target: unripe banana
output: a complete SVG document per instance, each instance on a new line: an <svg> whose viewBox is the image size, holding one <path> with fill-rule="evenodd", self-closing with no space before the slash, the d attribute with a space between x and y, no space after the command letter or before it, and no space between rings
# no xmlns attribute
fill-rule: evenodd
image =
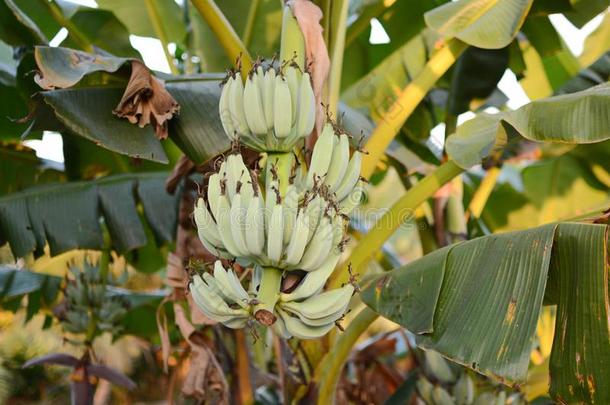
<svg viewBox="0 0 610 405"><path fill-rule="evenodd" d="M324 127L321 135L315 144L308 173L306 186L310 189L314 186L314 179L320 177L323 181L327 174L331 160L335 137L334 130L331 124L327 123Z"/></svg>
<svg viewBox="0 0 610 405"><path fill-rule="evenodd" d="M349 137L345 134L341 134L337 139L336 137L332 153L331 162L324 182L327 184L331 192L333 192L338 188L339 184L345 175L350 160L349 153Z"/></svg>
<svg viewBox="0 0 610 405"><path fill-rule="evenodd" d="M272 130L274 126L274 102L275 80L276 74L275 69L269 68L264 76L263 85L263 97L264 115L267 128L268 132Z"/></svg>
<svg viewBox="0 0 610 405"><path fill-rule="evenodd" d="M235 129L238 135L246 137L250 135L250 133L245 114L243 100L244 87L241 79L238 75L231 87L231 92L229 96L229 106L232 113L233 123Z"/></svg>
<svg viewBox="0 0 610 405"><path fill-rule="evenodd" d="M238 187L238 181L241 185L240 188L250 180L249 170L248 170L243 161L242 155L238 153L234 153L229 155L224 163L224 173L226 173L226 192L229 198L229 202L232 202ZM222 171L223 166L221 166Z"/></svg>
<svg viewBox="0 0 610 405"><path fill-rule="evenodd" d="M223 194L218 198L219 202L218 211L219 209L218 226L218 230L223 244L226 250L235 257L247 256L248 251L239 249L242 246L238 246L233 239L231 219L231 207L227 195Z"/></svg>
<svg viewBox="0 0 610 405"><path fill-rule="evenodd" d="M455 405L455 401L445 389L439 385L437 385L434 389L432 393L432 397L435 405Z"/></svg>
<svg viewBox="0 0 610 405"><path fill-rule="evenodd" d="M220 261L216 261L214 265L214 277L225 295L233 302L239 305L243 308L247 308L248 306L249 296L241 284L232 269L225 270Z"/></svg>
<svg viewBox="0 0 610 405"><path fill-rule="evenodd" d="M291 126L294 126L296 123L296 117L298 110L297 102L298 98L300 85L301 81L301 73L299 69L295 67L290 65L285 70L285 75L288 86L290 91L291 101L291 109L293 113L291 119Z"/></svg>
<svg viewBox="0 0 610 405"><path fill-rule="evenodd" d="M231 110L229 101L232 90L233 85L235 80L231 74L221 90L221 94L219 104L219 114L224 131L231 140L235 140L235 126L233 122L233 114Z"/></svg>
<svg viewBox="0 0 610 405"><path fill-rule="evenodd" d="M286 251L285 262L287 266L296 266L301 260L307 244L309 235L309 218L305 213L303 209L299 209L295 222L294 228L291 232L290 239Z"/></svg>
<svg viewBox="0 0 610 405"><path fill-rule="evenodd" d="M274 124L275 136L280 139L286 137L290 134L292 127L292 123L294 112L292 108L290 90L288 83L281 75L277 75L275 79L274 98Z"/></svg>
<svg viewBox="0 0 610 405"><path fill-rule="evenodd" d="M324 215L320 222L319 226L315 232L315 236L310 242L306 248L301 261L297 267L306 271L314 271L318 269L325 260L333 247L332 243L334 234L332 225L328 216Z"/></svg>
<svg viewBox="0 0 610 405"><path fill-rule="evenodd" d="M311 83L309 74L305 72L302 77L299 87L298 93L296 121L296 133L298 137L305 137L312 133L315 123L315 116L316 110L315 97Z"/></svg>
<svg viewBox="0 0 610 405"><path fill-rule="evenodd" d="M332 315L336 317L328 322L334 322L342 316L348 306L355 288L350 284L346 284L345 286L318 294L299 302L293 301L282 303L282 308L290 311L296 314L305 322L304 318L314 320L324 318Z"/></svg>
<svg viewBox="0 0 610 405"><path fill-rule="evenodd" d="M305 214L309 217L309 221L308 221L310 229L308 240L309 243L312 239L315 233L323 213L322 206L323 202L319 195L315 195L308 203L305 209Z"/></svg>
<svg viewBox="0 0 610 405"><path fill-rule="evenodd" d="M347 215L351 213L353 209L360 205L361 200L364 193L364 181L359 181L356 185L351 193L339 203L339 211L343 214Z"/></svg>
<svg viewBox="0 0 610 405"><path fill-rule="evenodd" d="M218 204L219 198L221 194L221 175L218 173L214 173L208 178L207 199L211 212L217 223L218 213Z"/></svg>
<svg viewBox="0 0 610 405"><path fill-rule="evenodd" d="M360 151L355 151L350 160L344 177L341 181L335 192L337 201L341 202L341 201L351 193L354 187L358 181L360 177L361 163L362 155Z"/></svg>
<svg viewBox="0 0 610 405"><path fill-rule="evenodd" d="M417 390L421 398L428 404L434 404L433 395L434 386L425 378L421 377L416 384Z"/></svg>
<svg viewBox="0 0 610 405"><path fill-rule="evenodd" d="M232 200L230 211L230 221L232 238L239 251L246 256L250 253L246 243L245 231L246 229L245 220L247 209L247 205L242 205L242 197L241 193L237 193Z"/></svg>
<svg viewBox="0 0 610 405"><path fill-rule="evenodd" d="M302 300L316 294L321 290L333 271L340 257L340 254L331 254L316 271L308 272L301 281L299 285L290 293L280 293L280 301L285 302Z"/></svg>
<svg viewBox="0 0 610 405"><path fill-rule="evenodd" d="M321 326L310 326L305 324L299 319L290 315L286 312L278 308L278 313L284 322L286 329L291 335L300 339L316 339L326 334L335 326L334 322Z"/></svg>
<svg viewBox="0 0 610 405"><path fill-rule="evenodd" d="M281 316L277 317L276 321L272 326L272 328L275 334L282 338L287 339L291 338L293 336L288 331L284 322Z"/></svg>
<svg viewBox="0 0 610 405"><path fill-rule="evenodd" d="M190 285L190 289L193 299L201 311L208 317L218 322L226 322L238 318L249 318L249 312L242 308L238 309L230 308L219 293L215 281L211 275L204 273L203 277L206 277L206 281L200 276L195 277Z"/></svg>
<svg viewBox="0 0 610 405"><path fill-rule="evenodd" d="M464 372L459 379L453 388L453 392L457 405L472 405L474 398L474 384L471 378Z"/></svg>
<svg viewBox="0 0 610 405"><path fill-rule="evenodd" d="M267 125L265 119L265 115L262 97L262 95L259 89L258 80L258 74L252 72L246 80L243 98L244 104L245 117L249 128L253 134L262 135L267 133Z"/></svg>
<svg viewBox="0 0 610 405"><path fill-rule="evenodd" d="M208 241L211 245L218 246L222 246L216 223L210 214L206 206L203 198L199 198L196 206L194 210L194 219L197 226L198 234L199 238Z"/></svg>
<svg viewBox="0 0 610 405"><path fill-rule="evenodd" d="M265 210L262 198L258 195L251 198L247 211L245 224L246 222L245 236L246 244L250 253L255 256L262 255L265 242Z"/></svg>

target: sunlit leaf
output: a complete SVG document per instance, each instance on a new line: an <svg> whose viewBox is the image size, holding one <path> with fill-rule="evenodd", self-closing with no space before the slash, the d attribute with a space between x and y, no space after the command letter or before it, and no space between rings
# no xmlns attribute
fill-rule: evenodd
<svg viewBox="0 0 610 405"><path fill-rule="evenodd" d="M417 334L418 345L438 352L483 374L509 384L525 381L537 323L547 289L552 290L559 310L551 362L551 395L560 402L606 403L610 398L610 388L600 382L606 378L610 359L607 294L607 225L561 223L515 232L491 235L450 246L382 276L362 293L363 301L373 309ZM411 310L416 307L427 316L420 319ZM434 286L441 292L437 294L418 285Z"/></svg>
<svg viewBox="0 0 610 405"><path fill-rule="evenodd" d="M446 4L426 13L425 18L427 25L445 37L455 37L471 45L483 48L502 48L510 44L518 32L534 0L459 0Z"/></svg>
<svg viewBox="0 0 610 405"><path fill-rule="evenodd" d="M494 115L485 115L465 127L468 122L458 128L456 135L449 138L446 145L447 152L457 163L466 168L478 163L481 157L487 156L494 145L503 143L506 139L506 128L514 130L522 136L531 140L569 143L574 144L599 142L610 138L610 115L607 107L610 100L610 85L604 84L583 91L534 101L518 109ZM476 132L469 131L476 126ZM497 120L497 124L493 125L493 119Z"/></svg>

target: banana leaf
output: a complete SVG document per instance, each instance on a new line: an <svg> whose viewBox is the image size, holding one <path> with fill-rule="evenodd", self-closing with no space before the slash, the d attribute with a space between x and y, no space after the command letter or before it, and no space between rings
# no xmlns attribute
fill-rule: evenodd
<svg viewBox="0 0 610 405"><path fill-rule="evenodd" d="M609 403L610 387L605 383L610 376L610 331L607 324L610 314L608 299L607 224L559 223L521 231L486 236L446 247L382 276L363 291L362 298L365 303L383 316L398 323L417 335L418 346L437 351L445 356L478 372L510 385L522 383L526 379L531 351L535 342L536 325L546 295L546 303L559 306L550 365L551 396L559 402Z"/></svg>
<svg viewBox="0 0 610 405"><path fill-rule="evenodd" d="M517 133L527 139L540 142L545 141L575 144L600 142L610 138L610 116L607 112L610 99L610 84L605 83L579 92L556 96L534 101L515 110L493 115L482 114L459 126L456 132L446 142L447 153L461 167L468 168L478 163L491 153L505 145L511 134Z"/></svg>
<svg viewBox="0 0 610 405"><path fill-rule="evenodd" d="M8 242L15 257L22 257L31 252L38 256L43 253L44 247L48 242L52 256L73 249L101 249L103 245L103 233L100 223L102 217L111 237L113 246L119 252L124 253L145 246L147 241L144 229L137 212L137 205L142 204L146 220L151 228L158 244L170 242L174 239L177 216L177 196L166 195L164 183L168 173L140 173L105 177L94 181L51 184L34 187L0 198L0 239Z"/></svg>
<svg viewBox="0 0 610 405"><path fill-rule="evenodd" d="M460 0L450 2L426 13L424 17L428 26L446 37L455 37L470 45L487 49L497 49L506 47L515 38L534 0Z"/></svg>

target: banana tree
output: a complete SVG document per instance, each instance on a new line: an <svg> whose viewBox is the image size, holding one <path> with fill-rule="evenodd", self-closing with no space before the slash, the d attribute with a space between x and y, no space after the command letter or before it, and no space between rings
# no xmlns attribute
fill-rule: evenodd
<svg viewBox="0 0 610 405"><path fill-rule="evenodd" d="M518 403L548 394L556 402L607 403L610 397L605 381L610 378L607 294L607 208L610 179L606 148L610 140L607 31L608 17L587 41L581 61L566 48L547 16L560 12L578 27L608 9L608 2L522 0L396 1L184 1L98 1L98 8L76 7L64 1L0 0L0 85L6 92L1 109L13 119L1 125L2 153L11 159L3 171L25 175L1 182L6 194L0 197L0 244L8 243L10 260L32 270L3 269L0 288L3 305L55 318L84 354L67 362L83 375L95 375L93 341L103 333L139 335L160 344L162 366L185 346L189 365L183 394L211 402L404 403L417 397L429 403ZM405 371L361 356L368 350L380 350L387 339L356 348L365 336L379 339L373 322L384 317L406 330L404 340L412 363ZM44 131L61 132L65 166L52 172L23 148L22 139L37 138ZM37 271L43 259L84 249L102 252L96 264L61 272L64 280ZM129 43L129 34L159 38L171 74L150 71ZM164 276L165 289L139 293L111 276L123 256L134 271ZM516 74L532 101L514 110L497 84L507 68ZM393 377L391 388L376 389L363 371L372 364ZM371 18L382 25L392 40L388 44L370 45ZM73 384L74 400L91 401L94 386ZM276 373L277 379L256 390L253 364L259 373ZM446 136L439 148L429 133L443 122ZM47 45L61 27L68 34L59 47ZM114 381L133 390L132 381L113 374ZM474 118L461 124L459 114L474 112ZM156 304L156 323L149 312ZM542 391L532 388L541 378Z"/></svg>

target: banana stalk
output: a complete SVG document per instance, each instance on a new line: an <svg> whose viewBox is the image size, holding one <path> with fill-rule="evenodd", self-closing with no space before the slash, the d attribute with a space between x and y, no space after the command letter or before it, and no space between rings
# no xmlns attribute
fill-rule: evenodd
<svg viewBox="0 0 610 405"><path fill-rule="evenodd" d="M290 178L293 171L293 167L296 163L295 155L291 152L287 152L285 153L269 153L266 160L265 179L265 183L268 183L270 179L274 179L276 176L279 183L279 191L282 196L286 196L286 190L290 182Z"/></svg>
<svg viewBox="0 0 610 405"><path fill-rule="evenodd" d="M275 305L279 299L281 283L283 271L273 267L264 267L262 273L262 277L259 291L257 297L258 302L254 309L254 316L257 321L266 326L269 326L276 322L276 317L274 314L274 309Z"/></svg>

